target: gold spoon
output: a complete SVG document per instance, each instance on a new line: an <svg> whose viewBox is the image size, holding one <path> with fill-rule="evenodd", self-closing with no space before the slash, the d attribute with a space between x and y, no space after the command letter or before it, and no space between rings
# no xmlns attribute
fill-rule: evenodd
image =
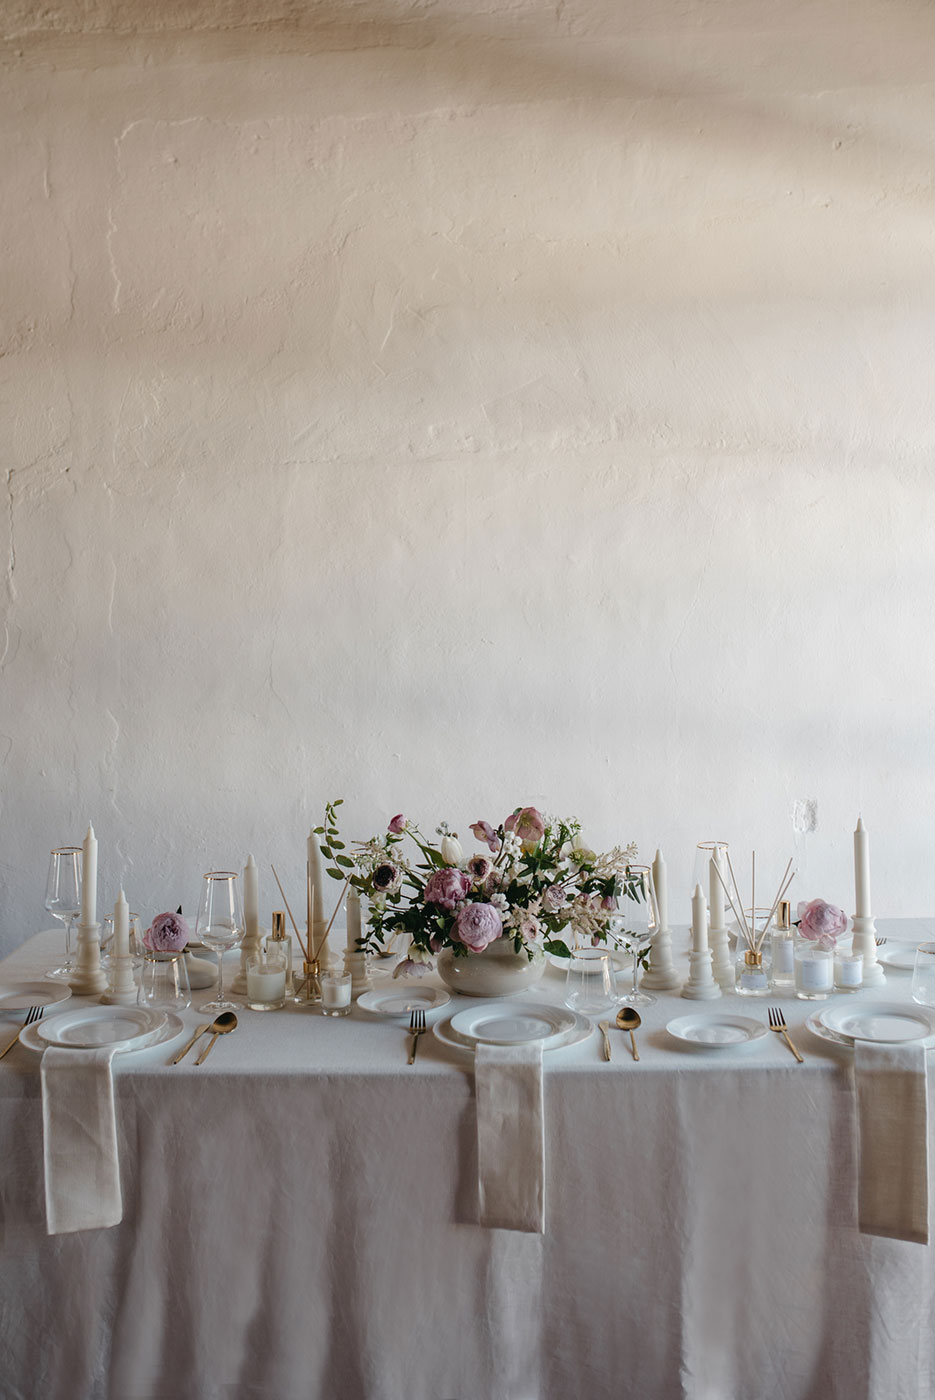
<svg viewBox="0 0 935 1400"><path fill-rule="evenodd" d="M211 1038L195 1062L198 1066L206 1059L219 1035L225 1034L233 1031L238 1024L236 1015L232 1012L224 1012L219 1015L209 1029Z"/></svg>
<svg viewBox="0 0 935 1400"><path fill-rule="evenodd" d="M638 1012L630 1007L622 1007L618 1012L616 1018L616 1024L621 1030L629 1031L631 1040L633 1058L638 1061L640 1057L636 1045L635 1038L633 1032L641 1025L641 1018Z"/></svg>
<svg viewBox="0 0 935 1400"><path fill-rule="evenodd" d="M179 1063L185 1056L201 1036L208 1032L213 1032L216 1026L223 1020L225 1016L232 1013L222 1013L214 1023L207 1023L199 1027L191 1038L184 1046L168 1063L173 1065Z"/></svg>

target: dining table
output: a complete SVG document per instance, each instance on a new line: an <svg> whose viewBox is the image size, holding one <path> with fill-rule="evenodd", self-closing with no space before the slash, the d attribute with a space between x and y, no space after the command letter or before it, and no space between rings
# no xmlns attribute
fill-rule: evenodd
<svg viewBox="0 0 935 1400"><path fill-rule="evenodd" d="M861 1232L858 1216L859 1159L853 1047L821 1038L805 1024L817 1005L784 991L766 1000L730 995L700 1004L674 990L641 1010L637 1060L610 1012L610 1061L599 1032L542 1054L543 1229L491 1228L480 1219L474 1051L454 1044L444 1027L471 999L456 997L433 1014L411 1065L409 1023L354 1006L346 1018L291 1003L279 1011L244 1011L203 1062L170 1063L182 1039L115 1055L112 1067L123 1218L107 1227L48 1234L44 1183L41 1057L35 1045L16 1044L0 1063L0 1229L0 1397L7 1400L625 1400L928 1400L935 1394L935 1275L931 1245ZM730 1047L685 1043L666 1029L676 1017L726 1010L767 1025L767 1004L781 1007L801 1064L780 1035L767 1033ZM0 962L0 989L41 980L61 954L61 931L40 931ZM935 935L935 920L879 919L880 936L909 947ZM911 1004L911 971L886 967L886 984L845 997ZM552 964L523 1000L560 1008L565 992L564 972ZM180 1017L188 1036L208 1020L197 1010L209 988ZM676 966L688 978L688 934L673 934ZM373 988L392 987L391 962L372 964ZM74 998L47 1009L43 1022L94 1000ZM536 1165L521 1152L508 1166L520 1177ZM3 1014L0 1032L14 1031L22 1012Z"/></svg>

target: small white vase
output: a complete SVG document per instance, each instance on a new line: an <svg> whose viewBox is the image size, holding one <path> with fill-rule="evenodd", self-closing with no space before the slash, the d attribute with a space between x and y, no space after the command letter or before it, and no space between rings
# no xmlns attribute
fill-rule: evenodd
<svg viewBox="0 0 935 1400"><path fill-rule="evenodd" d="M445 986L455 994L479 997L504 997L525 991L540 980L545 970L546 960L543 951L535 951L531 960L526 951L515 952L511 942L499 938L480 953L471 952L457 957L452 948L444 948L437 956L437 971Z"/></svg>

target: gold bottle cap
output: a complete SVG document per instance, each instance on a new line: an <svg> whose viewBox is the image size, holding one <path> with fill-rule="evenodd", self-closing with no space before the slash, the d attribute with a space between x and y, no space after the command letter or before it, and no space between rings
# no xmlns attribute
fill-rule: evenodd
<svg viewBox="0 0 935 1400"><path fill-rule="evenodd" d="M272 939L276 941L284 941L286 937L285 928L285 920L286 916L285 911L279 910L274 910L272 914Z"/></svg>
<svg viewBox="0 0 935 1400"><path fill-rule="evenodd" d="M762 953L748 949L745 953L745 963L748 967L759 968L762 964Z"/></svg>
<svg viewBox="0 0 935 1400"><path fill-rule="evenodd" d="M791 927L791 901L784 900L779 903L777 917L777 928L782 931L788 931Z"/></svg>

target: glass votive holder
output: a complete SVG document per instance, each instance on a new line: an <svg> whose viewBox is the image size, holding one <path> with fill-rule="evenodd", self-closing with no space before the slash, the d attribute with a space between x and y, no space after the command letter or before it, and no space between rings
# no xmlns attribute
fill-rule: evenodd
<svg viewBox="0 0 935 1400"><path fill-rule="evenodd" d="M834 988L835 992L850 993L860 990L863 980L863 966L864 958L862 953L852 954L839 951L834 954Z"/></svg>
<svg viewBox="0 0 935 1400"><path fill-rule="evenodd" d="M763 949L758 952L751 951L742 939L738 939L738 949L735 965L735 989L738 995L764 997L770 995L770 963Z"/></svg>
<svg viewBox="0 0 935 1400"><path fill-rule="evenodd" d="M137 1001L140 1006L166 1010L176 1010L191 1007L191 992L184 950L176 952L160 952L145 950L143 955Z"/></svg>
<svg viewBox="0 0 935 1400"><path fill-rule="evenodd" d="M616 979L612 957L604 948L577 949L571 958L567 969L564 1002L572 1010L586 1014L597 1014L608 1010L617 1003Z"/></svg>
<svg viewBox="0 0 935 1400"><path fill-rule="evenodd" d="M794 972L795 994L799 999L816 1000L826 999L832 992L834 985L834 957L833 950L820 947L813 941L800 938L796 942L794 957Z"/></svg>
<svg viewBox="0 0 935 1400"><path fill-rule="evenodd" d="M916 951L911 990L912 997L917 1003L928 1006L935 1006L935 943L927 942L919 945Z"/></svg>
<svg viewBox="0 0 935 1400"><path fill-rule="evenodd" d="M320 976L322 1014L329 1016L347 1016L351 1009L352 977L350 973L327 971Z"/></svg>
<svg viewBox="0 0 935 1400"><path fill-rule="evenodd" d="M276 1010L284 1007L286 998L287 961L283 952L267 945L266 949L248 957L246 967L246 1004L249 1009L260 1011Z"/></svg>
<svg viewBox="0 0 935 1400"><path fill-rule="evenodd" d="M138 914L129 912L129 950L134 962L134 967L138 968L147 950L143 942L141 920ZM110 914L103 917L101 932L101 945L102 965L108 966L113 952L114 916Z"/></svg>

